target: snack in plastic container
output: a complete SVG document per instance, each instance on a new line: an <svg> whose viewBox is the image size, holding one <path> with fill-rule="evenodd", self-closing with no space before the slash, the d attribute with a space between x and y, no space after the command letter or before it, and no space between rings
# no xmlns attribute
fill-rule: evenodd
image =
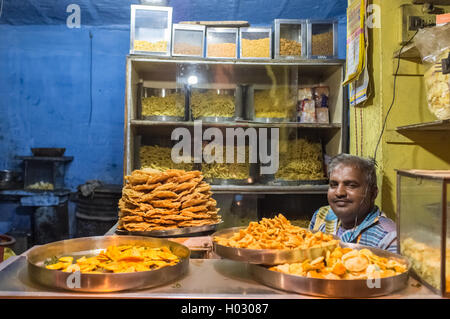
<svg viewBox="0 0 450 319"><path fill-rule="evenodd" d="M450 48L450 23L446 25L423 29L418 32L415 39L415 43L422 57L426 69L424 76L428 106L429 109L439 120L450 119L450 78L449 74L443 74L442 69L442 61L449 58Z"/></svg>

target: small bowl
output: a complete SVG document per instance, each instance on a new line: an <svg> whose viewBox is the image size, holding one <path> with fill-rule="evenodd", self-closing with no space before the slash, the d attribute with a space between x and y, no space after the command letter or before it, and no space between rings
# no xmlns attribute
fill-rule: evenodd
<svg viewBox="0 0 450 319"><path fill-rule="evenodd" d="M34 156L43 157L60 157L64 154L66 149L64 148L31 148L31 151Z"/></svg>

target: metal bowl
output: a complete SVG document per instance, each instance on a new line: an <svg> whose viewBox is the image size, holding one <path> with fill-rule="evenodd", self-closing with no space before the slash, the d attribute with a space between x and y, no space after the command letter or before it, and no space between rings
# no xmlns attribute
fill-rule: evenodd
<svg viewBox="0 0 450 319"><path fill-rule="evenodd" d="M135 236L101 236L80 238L60 241L32 248L27 254L28 272L30 279L45 286L80 292L110 292L134 289L148 288L162 285L172 281L180 277L187 272L189 264L190 250L186 247L178 243L163 239ZM155 270L130 273L110 273L98 274L68 273L57 270L46 269L44 265L44 261L51 257L68 256L78 257L95 255L110 245L135 245L153 247L167 247L176 255L180 258L180 262L173 266L168 266Z"/></svg>
<svg viewBox="0 0 450 319"><path fill-rule="evenodd" d="M403 256L379 249L365 246L357 244L341 243L341 247L349 247L355 249L367 248L377 255L383 257L396 258L407 265L408 270L400 275L390 277L374 279L335 280L315 278L285 274L275 271L270 270L266 267L258 265L249 265L249 271L257 281L270 287L282 290L303 294L324 297L347 298L359 298L374 297L383 295L387 295L395 291L405 288L407 284L409 275L410 265L409 261Z"/></svg>
<svg viewBox="0 0 450 319"><path fill-rule="evenodd" d="M217 236L224 237L230 237L241 230L246 228L245 226L243 227L234 227L218 231L212 235L214 252L221 257L237 261L247 262L251 264L274 265L286 263L302 262L307 259L314 259L321 256L325 256L326 251L335 249L338 245L338 242L321 247L317 247L306 249L297 248L295 249L259 249L237 248L220 245L213 238Z"/></svg>

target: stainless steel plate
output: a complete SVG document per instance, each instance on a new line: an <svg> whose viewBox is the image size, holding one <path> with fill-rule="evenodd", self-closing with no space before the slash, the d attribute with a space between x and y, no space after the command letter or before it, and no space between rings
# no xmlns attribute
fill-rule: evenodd
<svg viewBox="0 0 450 319"><path fill-rule="evenodd" d="M315 278L310 278L301 276L291 275L269 270L268 268L260 265L249 265L249 270L253 276L257 281L270 287L287 291L303 294L324 297L349 298L362 298L386 295L406 287L408 280L410 265L407 259L403 256L379 249L356 244L341 243L341 247L349 247L355 249L367 248L379 256L396 258L408 265L408 271L399 275L385 278L364 280L334 280Z"/></svg>
<svg viewBox="0 0 450 319"><path fill-rule="evenodd" d="M233 117L199 117L194 120L200 120L206 122L220 123L225 122L232 122L236 119Z"/></svg>
<svg viewBox="0 0 450 319"><path fill-rule="evenodd" d="M251 121L259 123L277 123L288 122L289 120L285 118L255 118Z"/></svg>
<svg viewBox="0 0 450 319"><path fill-rule="evenodd" d="M221 223L216 223L218 224L213 224L200 226L179 228L166 230L157 230L144 232L134 231L121 230L117 229L115 233L122 235L132 235L152 237L185 237L205 235L209 232L210 233L216 230L217 226Z"/></svg>
<svg viewBox="0 0 450 319"><path fill-rule="evenodd" d="M338 246L338 243L329 245L325 247L318 247L306 249L257 249L237 248L220 245L214 239L215 236L225 237L229 237L247 227L234 227L218 231L211 235L213 239L213 248L215 253L221 257L237 261L247 262L253 264L274 265L286 263L302 262L307 259L314 259L321 256L325 256L327 250L332 250Z"/></svg>
<svg viewBox="0 0 450 319"><path fill-rule="evenodd" d="M184 117L182 116L170 116L158 115L160 116L155 115L153 116L143 116L144 121L145 120L156 121L166 121L170 122L173 121L175 122L182 121L180 122L184 121Z"/></svg>
<svg viewBox="0 0 450 319"><path fill-rule="evenodd" d="M267 183L270 185L279 186L290 186L309 185L322 185L327 184L328 180L300 180L296 181L292 180L287 180L275 179Z"/></svg>
<svg viewBox="0 0 450 319"><path fill-rule="evenodd" d="M109 292L134 289L148 288L162 285L170 282L182 276L187 272L189 264L190 250L185 246L175 242L163 239L134 236L98 236L73 239L60 241L32 248L27 254L28 272L30 279L40 284L54 288L76 291L89 292ZM105 249L110 245L126 245L124 244L154 247L167 247L176 255L180 257L180 262L173 266L169 266L151 271L127 273L84 274L80 273L66 273L59 270L54 270L46 269L44 265L45 260L52 257L69 256L79 257L97 254L103 249Z"/></svg>
<svg viewBox="0 0 450 319"><path fill-rule="evenodd" d="M205 178L205 180L208 184L213 185L248 185L253 183L253 181L251 178L247 179L230 179L212 178Z"/></svg>

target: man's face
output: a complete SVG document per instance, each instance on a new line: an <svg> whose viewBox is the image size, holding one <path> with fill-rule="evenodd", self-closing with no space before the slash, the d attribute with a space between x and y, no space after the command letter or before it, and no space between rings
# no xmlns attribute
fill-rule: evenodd
<svg viewBox="0 0 450 319"><path fill-rule="evenodd" d="M355 221L357 217L358 225L370 211L372 208L378 192L377 188L370 190L363 174L359 168L342 164L340 164L331 172L328 193L328 201L332 209L340 220L341 220L345 228L349 228L355 226Z"/></svg>

